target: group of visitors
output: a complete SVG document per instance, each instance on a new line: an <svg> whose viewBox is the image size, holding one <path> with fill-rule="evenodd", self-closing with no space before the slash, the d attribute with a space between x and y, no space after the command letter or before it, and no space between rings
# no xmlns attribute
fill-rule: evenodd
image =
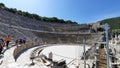
<svg viewBox="0 0 120 68"><path fill-rule="evenodd" d="M9 43L11 40L11 39L10 35L6 36L5 38L1 37L0 40L0 54L2 54L2 51L5 46L8 50L9 46L8 48Z"/></svg>
<svg viewBox="0 0 120 68"><path fill-rule="evenodd" d="M2 54L3 48L8 49L9 47L9 43L11 40L11 38L9 34L8 36L4 37L6 38L0 37L0 54ZM25 44L26 42L26 38L24 37L19 39L18 38L15 42L15 45L18 46L20 44Z"/></svg>
<svg viewBox="0 0 120 68"><path fill-rule="evenodd" d="M15 41L16 45L17 47L18 45L19 44L25 44L26 42L26 38L25 37L23 38L18 39Z"/></svg>

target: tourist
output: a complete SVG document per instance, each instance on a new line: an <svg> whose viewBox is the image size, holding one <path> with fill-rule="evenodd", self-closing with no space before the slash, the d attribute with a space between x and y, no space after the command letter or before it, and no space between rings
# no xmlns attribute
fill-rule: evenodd
<svg viewBox="0 0 120 68"><path fill-rule="evenodd" d="M6 44L7 49L8 49L9 41L10 43L11 39L10 35L9 35L5 38Z"/></svg>
<svg viewBox="0 0 120 68"><path fill-rule="evenodd" d="M27 43L26 42L26 38L24 36L23 40L23 44Z"/></svg>
<svg viewBox="0 0 120 68"><path fill-rule="evenodd" d="M51 51L49 54L49 58L52 62L53 57L53 53Z"/></svg>
<svg viewBox="0 0 120 68"><path fill-rule="evenodd" d="M0 39L0 54L2 54L2 51L5 44L4 45L4 41L1 37Z"/></svg>
<svg viewBox="0 0 120 68"><path fill-rule="evenodd" d="M18 48L19 42L18 38L15 42L15 44Z"/></svg>

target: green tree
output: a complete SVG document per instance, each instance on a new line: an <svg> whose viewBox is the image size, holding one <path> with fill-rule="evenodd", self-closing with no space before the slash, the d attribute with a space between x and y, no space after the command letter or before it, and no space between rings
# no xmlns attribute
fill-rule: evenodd
<svg viewBox="0 0 120 68"><path fill-rule="evenodd" d="M59 21L60 23L64 23L66 22L62 19L60 19Z"/></svg>
<svg viewBox="0 0 120 68"><path fill-rule="evenodd" d="M71 20L67 20L67 21L64 22L66 23L72 23L72 21Z"/></svg>
<svg viewBox="0 0 120 68"><path fill-rule="evenodd" d="M41 17L40 16L36 14L32 14L32 17L38 20L41 20Z"/></svg>
<svg viewBox="0 0 120 68"><path fill-rule="evenodd" d="M5 5L3 3L0 3L0 8L3 8L1 9L5 8Z"/></svg>
<svg viewBox="0 0 120 68"><path fill-rule="evenodd" d="M9 11L13 13L17 13L17 9L15 8L10 8L10 10Z"/></svg>
<svg viewBox="0 0 120 68"><path fill-rule="evenodd" d="M59 21L58 18L54 17L50 18L50 21L53 22L58 22Z"/></svg>
<svg viewBox="0 0 120 68"><path fill-rule="evenodd" d="M20 9L19 11L18 9L17 14L22 15L22 11Z"/></svg>

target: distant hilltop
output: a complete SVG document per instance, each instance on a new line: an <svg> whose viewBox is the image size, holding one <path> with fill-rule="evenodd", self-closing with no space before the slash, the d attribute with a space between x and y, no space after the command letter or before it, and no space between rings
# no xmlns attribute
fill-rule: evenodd
<svg viewBox="0 0 120 68"><path fill-rule="evenodd" d="M107 23L110 25L111 29L114 29L112 30L116 29L120 29L120 17L113 17L115 18L110 18L100 21L100 23L101 25Z"/></svg>
<svg viewBox="0 0 120 68"><path fill-rule="evenodd" d="M36 14L32 14L28 12L23 12L25 11L18 10L15 8L8 8L2 3L0 3L0 8L13 13L27 17L38 20L48 22L54 23L58 23L71 24L77 24L77 22L74 22L70 20L66 20L66 21L62 19L58 19L57 17L52 17L50 18L46 17L42 17Z"/></svg>

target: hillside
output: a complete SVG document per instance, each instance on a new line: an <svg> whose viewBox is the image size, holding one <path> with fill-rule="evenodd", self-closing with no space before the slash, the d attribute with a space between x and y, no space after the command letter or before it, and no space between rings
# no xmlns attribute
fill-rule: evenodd
<svg viewBox="0 0 120 68"><path fill-rule="evenodd" d="M37 20L46 22L57 23L70 24L77 24L77 22L72 22L74 21L68 20L59 19L56 17L49 17L51 18L47 17L43 17L36 14L31 14L31 13L19 10L18 10L15 8L10 8L6 7L3 3L0 3L0 9L2 9L10 12L16 14L23 16L28 17L32 19L36 19Z"/></svg>
<svg viewBox="0 0 120 68"><path fill-rule="evenodd" d="M113 31L115 29L120 29L120 17L114 17L116 18L111 18L100 21L100 24L103 24L108 23Z"/></svg>

